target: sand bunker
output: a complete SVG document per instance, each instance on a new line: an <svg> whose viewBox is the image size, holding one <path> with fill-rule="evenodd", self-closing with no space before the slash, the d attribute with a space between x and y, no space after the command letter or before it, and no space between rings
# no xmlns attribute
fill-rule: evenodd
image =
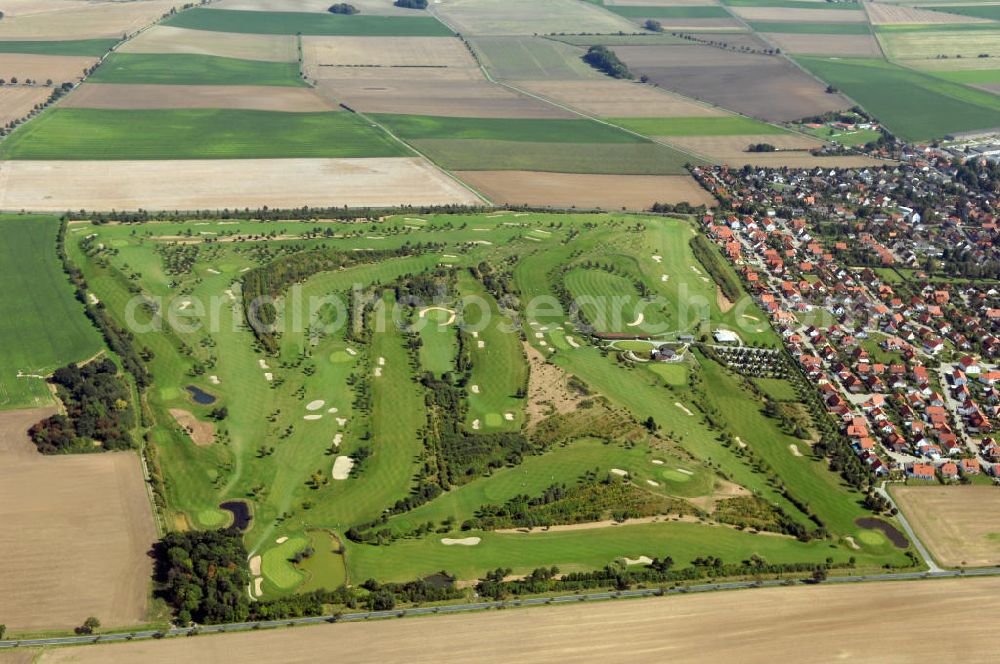
<svg viewBox="0 0 1000 664"><path fill-rule="evenodd" d="M626 470L615 468L613 468L609 471L613 474L620 476L627 476L628 472Z"/></svg>
<svg viewBox="0 0 1000 664"><path fill-rule="evenodd" d="M473 430L479 430L480 428L480 419L476 419L472 422L472 426Z"/></svg>
<svg viewBox="0 0 1000 664"><path fill-rule="evenodd" d="M669 279L669 275L665 274L662 274L661 277L661 281L663 282L667 282Z"/></svg>
<svg viewBox="0 0 1000 664"><path fill-rule="evenodd" d="M332 470L332 478L335 480L347 480L354 465L354 460L348 456L338 456L335 461Z"/></svg>
<svg viewBox="0 0 1000 664"><path fill-rule="evenodd" d="M338 412L338 408L334 407L332 407L327 410L327 413L334 414Z"/></svg>
<svg viewBox="0 0 1000 664"><path fill-rule="evenodd" d="M478 545L481 541L481 537L467 537L465 538L443 538L441 541L443 545L450 546L454 545L465 546L473 546Z"/></svg>
<svg viewBox="0 0 1000 664"><path fill-rule="evenodd" d="M801 452L799 450L796 444L791 444L790 443L789 448L793 455L797 457L801 457L803 456Z"/></svg>
<svg viewBox="0 0 1000 664"><path fill-rule="evenodd" d="M686 469L678 468L677 467L677 472L687 475L692 476L695 474L691 471Z"/></svg>
<svg viewBox="0 0 1000 664"><path fill-rule="evenodd" d="M656 487L660 486L658 482L651 480L646 480L646 483L651 486Z"/></svg>
<svg viewBox="0 0 1000 664"><path fill-rule="evenodd" d="M477 343L477 348L481 348L479 349L485 348L486 344L485 341L481 340L478 340Z"/></svg>
<svg viewBox="0 0 1000 664"><path fill-rule="evenodd" d="M337 433L332 440L332 445L339 448L342 442L343 438L343 433Z"/></svg>
<svg viewBox="0 0 1000 664"><path fill-rule="evenodd" d="M280 536L282 537L278 537L275 541L276 544L282 544L288 540L288 536Z"/></svg>
<svg viewBox="0 0 1000 664"><path fill-rule="evenodd" d="M319 420L323 417L322 416L321 414L315 414L311 415L307 415L303 416L303 419L309 421L314 421Z"/></svg>
<svg viewBox="0 0 1000 664"><path fill-rule="evenodd" d="M273 381L273 373L267 372L264 373L265 380L269 382Z"/></svg>
<svg viewBox="0 0 1000 664"><path fill-rule="evenodd" d="M470 387L470 391L475 394L479 394L480 393L480 389L478 385L471 385Z"/></svg>
<svg viewBox="0 0 1000 664"><path fill-rule="evenodd" d="M634 321L626 324L629 327L634 327L639 325L644 322L644 313L640 312Z"/></svg>
<svg viewBox="0 0 1000 664"><path fill-rule="evenodd" d="M850 548L857 550L861 548L856 542L852 536L845 536L844 539Z"/></svg>
<svg viewBox="0 0 1000 664"><path fill-rule="evenodd" d="M258 362L260 368L262 369L266 369L270 368L267 363L264 359L259 359Z"/></svg>
<svg viewBox="0 0 1000 664"><path fill-rule="evenodd" d="M249 561L249 568L252 575L257 576L261 575L261 568L262 560L260 555L256 555L251 557Z"/></svg>
<svg viewBox="0 0 1000 664"><path fill-rule="evenodd" d="M650 557L643 555L637 558L633 559L629 558L624 558L626 565L637 565L642 564L647 565L652 563L653 561Z"/></svg>
<svg viewBox="0 0 1000 664"><path fill-rule="evenodd" d="M653 459L652 461L651 459L651 463L655 465L664 465L664 461L657 459Z"/></svg>
<svg viewBox="0 0 1000 664"><path fill-rule="evenodd" d="M221 382L217 375L210 375L209 378L210 383L214 385L219 385Z"/></svg>
<svg viewBox="0 0 1000 664"><path fill-rule="evenodd" d="M383 357L379 357L378 360L378 365L381 366L385 366L385 358Z"/></svg>
<svg viewBox="0 0 1000 664"><path fill-rule="evenodd" d="M419 318L424 318L427 313L431 311L444 311L451 315L449 317L445 322L438 324L441 326L445 326L453 324L456 318L456 311L444 307L434 306L430 307L427 307L421 310L418 314Z"/></svg>
<svg viewBox="0 0 1000 664"><path fill-rule="evenodd" d="M377 366L374 370L374 376L377 377L381 377L382 375L382 368Z"/></svg>
<svg viewBox="0 0 1000 664"><path fill-rule="evenodd" d="M680 402L675 402L675 404L674 405L686 413L688 415L693 417L694 413Z"/></svg>
<svg viewBox="0 0 1000 664"><path fill-rule="evenodd" d="M507 421L514 421L515 417L513 413L507 412L508 413L504 413L504 419Z"/></svg>
<svg viewBox="0 0 1000 664"><path fill-rule="evenodd" d="M566 342L573 348L579 348L580 344L572 337L567 335L565 338Z"/></svg>
<svg viewBox="0 0 1000 664"><path fill-rule="evenodd" d="M321 409L325 404L325 400L315 400L306 405L306 411L315 411Z"/></svg>
<svg viewBox="0 0 1000 664"><path fill-rule="evenodd" d="M263 579L260 575L254 578L254 595L259 598L262 594L262 585Z"/></svg>
<svg viewBox="0 0 1000 664"><path fill-rule="evenodd" d="M652 258L656 263L662 263L663 257L659 255L653 255Z"/></svg>
<svg viewBox="0 0 1000 664"><path fill-rule="evenodd" d="M347 422L347 418L338 417L336 419L338 426L345 426Z"/></svg>
<svg viewBox="0 0 1000 664"><path fill-rule="evenodd" d="M213 268L208 268L206 271L211 274L216 275L222 274L221 273L221 272Z"/></svg>

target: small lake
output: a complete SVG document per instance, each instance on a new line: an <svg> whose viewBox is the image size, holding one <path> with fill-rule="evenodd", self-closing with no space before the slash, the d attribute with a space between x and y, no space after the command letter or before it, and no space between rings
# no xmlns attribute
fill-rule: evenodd
<svg viewBox="0 0 1000 664"><path fill-rule="evenodd" d="M891 524L885 521L875 518L867 517L855 519L855 524L863 528L878 530L884 534L897 548L904 549L908 547L910 543L905 535Z"/></svg>
<svg viewBox="0 0 1000 664"><path fill-rule="evenodd" d="M215 403L217 399L214 395L208 393L196 386L192 385L189 385L185 387L195 402L202 405L209 405Z"/></svg>
<svg viewBox="0 0 1000 664"><path fill-rule="evenodd" d="M220 504L220 508L229 512L233 515L233 521L232 526L241 531L246 531L250 525L251 519L251 513L249 505L243 501L229 501Z"/></svg>

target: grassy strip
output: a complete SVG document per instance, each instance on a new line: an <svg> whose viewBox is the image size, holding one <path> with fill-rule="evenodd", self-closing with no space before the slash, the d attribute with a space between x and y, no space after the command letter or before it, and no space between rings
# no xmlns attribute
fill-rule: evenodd
<svg viewBox="0 0 1000 664"><path fill-rule="evenodd" d="M90 39L82 40L43 41L20 40L0 41L0 53L13 53L47 55L80 56L89 56L98 57L106 53L118 43L118 39Z"/></svg>
<svg viewBox="0 0 1000 664"><path fill-rule="evenodd" d="M452 32L431 16L389 16L322 14L318 13L248 11L197 8L181 12L166 20L163 24L175 27L222 32L260 34L386 36L452 36Z"/></svg>
<svg viewBox="0 0 1000 664"><path fill-rule="evenodd" d="M253 61L234 58L189 54L130 54L116 53L109 56L89 80L96 83L135 84L292 86L302 87L306 85L302 80L296 63Z"/></svg>
<svg viewBox="0 0 1000 664"><path fill-rule="evenodd" d="M752 29L757 32L796 34L826 34L865 35L870 34L870 26L866 23L819 23L807 22L755 21L749 23Z"/></svg>
<svg viewBox="0 0 1000 664"><path fill-rule="evenodd" d="M243 110L142 110L54 109L16 130L0 147L0 156L9 159L190 159L312 157L384 157L407 156L401 145L349 113L289 113Z"/></svg>
<svg viewBox="0 0 1000 664"><path fill-rule="evenodd" d="M611 122L647 136L713 136L736 135L775 134L787 133L781 128L746 117L733 115L720 117L679 117L657 118L612 118Z"/></svg>
<svg viewBox="0 0 1000 664"><path fill-rule="evenodd" d="M694 255L719 287L726 298L732 302L737 302L742 294L742 290L738 280L726 267L724 260L716 248L704 235L699 234L690 239L690 245Z"/></svg>
<svg viewBox="0 0 1000 664"><path fill-rule="evenodd" d="M390 114L372 114L383 124L400 137L408 140L423 139L469 139L560 143L635 143L648 141L611 126L584 119L527 119L471 118Z"/></svg>

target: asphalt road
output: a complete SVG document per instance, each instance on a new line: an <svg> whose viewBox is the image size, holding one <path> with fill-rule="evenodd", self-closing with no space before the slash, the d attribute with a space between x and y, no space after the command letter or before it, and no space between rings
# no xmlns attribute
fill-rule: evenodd
<svg viewBox="0 0 1000 664"><path fill-rule="evenodd" d="M343 614L336 616L320 616L280 620L199 626L194 633L205 634L323 623L349 622L423 615L457 613L523 606L554 605L572 602L595 601L658 596L789 585L803 585L809 582L771 579L755 582L724 582L679 588L612 591L549 597L528 598L503 601L488 601L430 607L420 607L387 611L362 612ZM177 628L164 631L146 630L95 635L58 637L0 641L0 649L54 645L71 645L185 636L193 633L191 628ZM947 570L830 577L824 584L852 583L1000 575L1000 566L963 571Z"/></svg>

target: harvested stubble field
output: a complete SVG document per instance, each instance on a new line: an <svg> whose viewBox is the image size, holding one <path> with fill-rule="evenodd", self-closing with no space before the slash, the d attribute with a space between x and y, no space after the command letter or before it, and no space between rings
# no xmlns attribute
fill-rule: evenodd
<svg viewBox="0 0 1000 664"><path fill-rule="evenodd" d="M892 495L920 538L940 565L950 567L980 567L1000 564L1000 493L994 486L904 486L892 488Z"/></svg>
<svg viewBox="0 0 1000 664"><path fill-rule="evenodd" d="M25 117L36 105L45 101L51 95L51 90L47 88L22 86L18 87L5 86L0 88L0 125L5 125L10 122Z"/></svg>
<svg viewBox="0 0 1000 664"><path fill-rule="evenodd" d="M911 60L928 60L935 59L939 56L946 56L951 59L963 58L979 59L980 54L988 54L993 58L1000 56L1000 23L997 30L955 31L941 30L943 31L925 30L912 32L894 31L879 31L878 37L887 56L892 59Z"/></svg>
<svg viewBox="0 0 1000 664"><path fill-rule="evenodd" d="M605 78L591 81L514 81L512 85L561 104L567 105L589 114L600 117L717 117L726 115L720 109L648 85Z"/></svg>
<svg viewBox="0 0 1000 664"><path fill-rule="evenodd" d="M164 22L169 26L202 30L237 33L295 35L356 35L379 36L451 36L451 32L436 19L422 12L415 12L407 16L343 15L339 14L281 11L245 11L201 8L200 7L175 14Z"/></svg>
<svg viewBox="0 0 1000 664"><path fill-rule="evenodd" d="M133 452L45 457L39 455L25 435L25 428L52 411L38 410L0 412L0 524L0 548L4 553L4 563L0 572L0 593L7 632L70 628L81 623L81 616L98 615L105 626L125 626L142 622L145 617L152 562L147 553L157 536L138 458Z"/></svg>
<svg viewBox="0 0 1000 664"><path fill-rule="evenodd" d="M545 664L603 660L658 663L669 660L708 664L724 660L769 663L776 661L821 662L843 659L878 661L946 660L954 656L955 642L963 643L963 661L990 662L995 656L988 639L982 638L981 616L1000 610L1000 580L992 578L767 589L689 596L599 603L395 621L346 624L122 644L43 651L39 664L145 662L153 664L195 660L238 664L258 658L261 652L280 652L284 662L305 664L326 657L372 664L403 659L414 664L436 664L462 652L462 661L475 664L501 660ZM912 636L913 607L933 606L938 614L950 616L949 638L917 639ZM879 639L858 639L858 623L880 625ZM517 638L501 639L486 649L481 645L484 633L516 633Z"/></svg>
<svg viewBox="0 0 1000 664"><path fill-rule="evenodd" d="M303 38L303 55L305 71L313 78L323 78L324 67L384 67L421 68L450 68L478 70L478 66L460 39L436 37L364 37L350 36L340 37L308 36Z"/></svg>
<svg viewBox="0 0 1000 664"><path fill-rule="evenodd" d="M822 8L824 3L816 3L817 8L760 7L730 7L733 13L748 21L772 21L807 22L820 23L824 22L835 23L865 23L867 19L865 12L860 10L850 11Z"/></svg>
<svg viewBox="0 0 1000 664"><path fill-rule="evenodd" d="M923 24L928 25L941 24L982 23L989 22L988 19L977 17L918 8L887 4L879 2L866 2L865 5L871 25L912 25Z"/></svg>
<svg viewBox="0 0 1000 664"><path fill-rule="evenodd" d="M588 3L575 0L546 0L542 3L535 0L450 0L434 5L435 12L450 26L464 36L497 35L528 35L558 33L597 33L634 32L636 28L631 21Z"/></svg>
<svg viewBox="0 0 1000 664"><path fill-rule="evenodd" d="M248 85L305 87L305 82L301 79L297 63L247 60L224 57L185 54L124 54L116 53L109 56L87 80L98 83L134 84L197 85Z"/></svg>
<svg viewBox="0 0 1000 664"><path fill-rule="evenodd" d="M875 37L870 34L856 35L818 34L765 33L766 37L776 46L786 53L795 54L822 55L852 57L881 57L881 50Z"/></svg>
<svg viewBox="0 0 1000 664"><path fill-rule="evenodd" d="M460 171L455 174L498 204L544 206L567 208L615 210L625 208L631 210L646 210L655 202L715 205L714 199L689 176L654 176L581 174L528 171Z"/></svg>
<svg viewBox="0 0 1000 664"><path fill-rule="evenodd" d="M745 135L743 136L673 136L665 139L682 149L698 154L713 162L738 166L749 164L757 166L776 167L786 166L799 168L824 167L858 167L871 166L885 163L863 155L852 155L829 157L816 157L809 154L808 150L822 145L821 141L798 135ZM749 144L762 142L775 145L783 151L767 153L755 153L745 152Z"/></svg>
<svg viewBox="0 0 1000 664"><path fill-rule="evenodd" d="M85 70L91 67L97 62L97 58L81 56L37 55L9 53L0 53L0 77L8 81L15 77L20 81L30 79L44 83L50 79L57 85L66 82L75 82L83 79Z"/></svg>
<svg viewBox="0 0 1000 664"><path fill-rule="evenodd" d="M193 30L162 25L157 25L121 46L117 52L124 53L136 53L191 54L275 62L294 62L297 58L295 38L289 35L257 35Z"/></svg>
<svg viewBox="0 0 1000 664"><path fill-rule="evenodd" d="M824 35L871 35L871 29L866 23L860 22L841 23L827 22L801 22L779 21L755 21L750 23L751 28L758 33L778 33Z"/></svg>
<svg viewBox="0 0 1000 664"><path fill-rule="evenodd" d="M229 85L223 86L193 85L127 85L92 83L87 82L76 89L59 105L63 108L81 108L130 110L157 109L237 109L282 112L318 112L339 110L338 106L311 89L290 87Z"/></svg>
<svg viewBox="0 0 1000 664"><path fill-rule="evenodd" d="M410 204L421 205L476 204L480 202L472 193L422 159L412 158L366 159L282 159L174 161L167 163L152 161L14 161L0 164L0 209L24 209L62 211L68 208L99 210L120 209L186 210L231 207L256 207L290 208L304 205L317 206L381 207Z"/></svg>
<svg viewBox="0 0 1000 664"><path fill-rule="evenodd" d="M583 48L552 40L538 37L480 37L472 40L472 45L484 65L494 78L509 80L592 80L606 77L582 61Z"/></svg>
<svg viewBox="0 0 1000 664"><path fill-rule="evenodd" d="M624 47L613 47L615 52L636 74L645 74L656 84L684 95L697 98L750 116L772 121L787 121L850 107L850 102L838 94L827 94L823 85L780 57L732 52L706 46Z"/></svg>
<svg viewBox="0 0 1000 664"><path fill-rule="evenodd" d="M0 39L68 39L121 38L122 33L132 33L152 23L175 7L179 7L184 3L180 0L134 0L128 2L66 3L66 9L57 9L57 4L52 2L51 11L5 17L0 23Z"/></svg>

